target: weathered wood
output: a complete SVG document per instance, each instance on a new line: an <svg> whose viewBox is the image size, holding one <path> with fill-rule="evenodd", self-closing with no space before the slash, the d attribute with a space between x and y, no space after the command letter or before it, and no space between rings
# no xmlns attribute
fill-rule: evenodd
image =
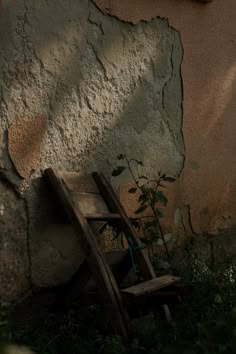
<svg viewBox="0 0 236 354"><path fill-rule="evenodd" d="M134 286L121 290L122 293L128 294L136 297L137 296L147 295L157 291L158 290L162 288L164 288L179 282L181 278L168 275L163 275L165 276L158 277L142 283L140 283Z"/></svg>
<svg viewBox="0 0 236 354"><path fill-rule="evenodd" d="M100 250L91 228L81 212L77 204L72 199L65 185L65 182L61 175L49 168L45 171L45 175L53 187L61 201L64 208L71 220L74 227L75 231L78 236L89 266L93 273L94 278L109 312L111 321L115 331L126 339L129 337L130 325L128 313L123 305L123 303L120 292L118 288L110 268L104 256Z"/></svg>
<svg viewBox="0 0 236 354"><path fill-rule="evenodd" d="M109 207L112 212L120 214L122 219L122 224L125 236L128 242L129 238L131 238L134 245L138 250L139 248L139 253L141 256L137 258L138 265L143 274L144 280L148 280L156 278L156 275L150 259L148 254L147 249L143 249L143 244L137 236L135 231L132 225L125 212L123 207L119 201L113 189L104 176L95 172L92 174L101 194L106 201ZM165 304L162 306L165 314L165 316L168 322L172 322L171 314L168 305Z"/></svg>
<svg viewBox="0 0 236 354"><path fill-rule="evenodd" d="M81 174L78 172L61 172L60 174L70 192L76 192L97 193L99 193L99 190L91 174L87 175L85 174Z"/></svg>
<svg viewBox="0 0 236 354"><path fill-rule="evenodd" d="M122 206L117 198L115 193L107 181L104 176L97 173L93 173L93 176L99 188L101 195L103 196L112 212L117 213L121 216L122 221L121 221L125 236L127 240L131 238L133 242L135 247L140 251L142 255L139 262L142 269L143 275L145 276L145 280L156 278L156 275L152 265L146 249L143 248L143 245L140 240L137 236L135 231L133 227Z"/></svg>

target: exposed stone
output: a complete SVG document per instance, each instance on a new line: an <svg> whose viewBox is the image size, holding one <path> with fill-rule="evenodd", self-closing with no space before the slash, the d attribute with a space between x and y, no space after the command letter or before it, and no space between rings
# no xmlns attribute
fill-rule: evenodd
<svg viewBox="0 0 236 354"><path fill-rule="evenodd" d="M32 234L32 237L30 249L32 262L32 282L35 287L45 287L54 286L69 281L72 276L76 271L83 260L83 254L79 246L78 239L71 226L59 224L53 225L45 225L44 230L38 233L36 232Z"/></svg>
<svg viewBox="0 0 236 354"><path fill-rule="evenodd" d="M25 178L29 177L32 170L36 170L40 162L41 151L41 147L46 129L46 121L45 117L41 116L37 118L32 120L20 119L16 120L10 127L8 131L8 148L10 156L17 170L21 177Z"/></svg>
<svg viewBox="0 0 236 354"><path fill-rule="evenodd" d="M25 204L23 200L19 199L11 189L0 181L1 208L0 223L0 277L1 281L0 294L0 300L7 301L13 300L26 291L29 287L29 260L27 250L27 219L25 209Z"/></svg>

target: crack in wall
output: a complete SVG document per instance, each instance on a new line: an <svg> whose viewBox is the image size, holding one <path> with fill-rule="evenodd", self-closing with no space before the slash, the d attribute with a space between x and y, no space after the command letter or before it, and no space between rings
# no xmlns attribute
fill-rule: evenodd
<svg viewBox="0 0 236 354"><path fill-rule="evenodd" d="M169 59L170 66L171 68L170 75L168 79L165 83L162 89L162 106L164 111L166 111L165 98L165 93L168 86L173 78L174 70L173 58L174 48L174 44L173 42L171 46L171 51ZM173 41L174 43L174 38L173 37ZM168 114L167 115L168 117Z"/></svg>
<svg viewBox="0 0 236 354"><path fill-rule="evenodd" d="M22 199L22 194L20 190L16 187L15 183L11 180L7 174L7 171L0 167L0 180L6 183L9 188L14 191L19 198Z"/></svg>
<svg viewBox="0 0 236 354"><path fill-rule="evenodd" d="M31 257L30 240L31 236L30 229L30 222L31 224L30 215L30 206L27 197L24 198L26 216L27 218L26 232L27 242L27 253L29 264L29 272L28 279L30 286L31 290L33 288L32 271L32 261Z"/></svg>
<svg viewBox="0 0 236 354"><path fill-rule="evenodd" d="M106 79L108 80L107 72L106 68L103 63L101 59L100 59L98 54L93 44L87 39L87 43L92 50L97 61L102 69L103 72Z"/></svg>
<svg viewBox="0 0 236 354"><path fill-rule="evenodd" d="M180 175L184 167L185 159L185 147L183 129L183 80L181 70L183 59L183 47L181 42L180 33L170 26L169 26L173 32L173 40L171 48L171 54L169 58L169 61L171 69L169 79L165 83L162 90L162 106L163 110L168 118L169 119L165 119L165 123L166 123L171 134L173 142L175 146L183 160L182 168L179 172L178 176ZM180 117L176 117L172 116L174 112L169 112L168 106L166 103L166 99L168 103L170 99L166 98L169 87L172 83L173 79L175 79L176 75L179 75L180 80L181 84L181 95L182 99L180 103L179 102L180 108L182 113ZM177 45L176 33L178 36L178 44L181 48L181 60L178 66L176 64L174 60L174 53L177 49L179 51L180 49ZM176 119L180 119L181 123L179 124L180 128L177 132L173 127L171 122L173 119L174 123Z"/></svg>
<svg viewBox="0 0 236 354"><path fill-rule="evenodd" d="M103 28L102 23L99 23L99 24L91 19L91 3L92 2L88 1L88 6L89 12L88 19L87 19L90 24L96 26L100 31L102 35L105 35L104 29Z"/></svg>
<svg viewBox="0 0 236 354"><path fill-rule="evenodd" d="M2 105L6 106L2 109L5 109L6 112L8 110L8 106L5 96L4 88L4 84L2 83L0 87L1 89L1 107Z"/></svg>
<svg viewBox="0 0 236 354"><path fill-rule="evenodd" d="M26 51L28 42L27 39L26 29L26 25L29 24L28 17L29 13L29 9L26 3L26 0L24 0L24 12L22 22L22 46L24 61L25 65L23 69L24 71L25 76L27 77L27 72L28 74L27 67L27 61L28 63Z"/></svg>

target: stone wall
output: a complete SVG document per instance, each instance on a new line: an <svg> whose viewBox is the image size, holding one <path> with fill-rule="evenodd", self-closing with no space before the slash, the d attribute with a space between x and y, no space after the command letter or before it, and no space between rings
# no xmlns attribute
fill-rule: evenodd
<svg viewBox="0 0 236 354"><path fill-rule="evenodd" d="M147 23L141 22L135 26L105 15L90 0L40 0L3 1L0 13L0 146L0 255L0 299L13 300L28 293L32 288L54 285L67 280L76 270L81 260L81 254L77 239L63 217L42 177L42 170L50 166L62 170L85 172L96 170L102 171L109 175L118 153L124 153L143 160L147 173L154 175L160 170L176 175L180 174L184 161L184 145L182 133L182 92L181 69L183 50L178 32L170 27L167 20L156 18ZM124 175L123 183L128 180Z"/></svg>

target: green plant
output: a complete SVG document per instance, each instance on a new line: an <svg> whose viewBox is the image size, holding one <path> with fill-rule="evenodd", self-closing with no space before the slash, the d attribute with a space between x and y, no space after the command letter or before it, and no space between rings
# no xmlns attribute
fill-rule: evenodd
<svg viewBox="0 0 236 354"><path fill-rule="evenodd" d="M136 229L142 232L141 240L148 248L151 256L153 259L153 246L159 238L161 239L164 245L167 257L170 264L171 264L170 254L167 245L161 226L160 219L166 215L165 210L168 200L163 190L166 186L166 183L171 183L175 181L175 178L166 174L158 173L158 178L150 178L145 175L137 175L132 164L135 164L143 167L143 162L135 159L128 159L126 155L121 154L116 157L125 163L116 167L112 172L112 176L115 177L119 176L123 171L127 170L132 178L134 185L135 186L129 189L129 193L133 194L138 193L138 208L133 212L138 216L131 219L133 224ZM144 211L148 214L143 215Z"/></svg>
<svg viewBox="0 0 236 354"><path fill-rule="evenodd" d="M25 322L18 323L19 328L12 328L12 341L20 345L26 345L34 350L35 354L72 354L76 353L89 354L95 353L102 354L112 353L117 354L125 353L132 354L235 354L236 348L236 270L231 260L225 260L221 263L217 263L217 267L211 268L211 263L203 260L197 251L188 262L192 265L185 268L180 275L194 284L194 289L191 297L187 298L181 306L177 306L174 311L175 321L175 333L158 314L135 319L133 323L134 332L134 338L130 338L130 342L124 344L119 337L111 335L108 324L104 320L103 308L97 305L86 307L82 306L77 302L71 305L69 311L63 314L43 315L39 312L33 324Z"/></svg>

